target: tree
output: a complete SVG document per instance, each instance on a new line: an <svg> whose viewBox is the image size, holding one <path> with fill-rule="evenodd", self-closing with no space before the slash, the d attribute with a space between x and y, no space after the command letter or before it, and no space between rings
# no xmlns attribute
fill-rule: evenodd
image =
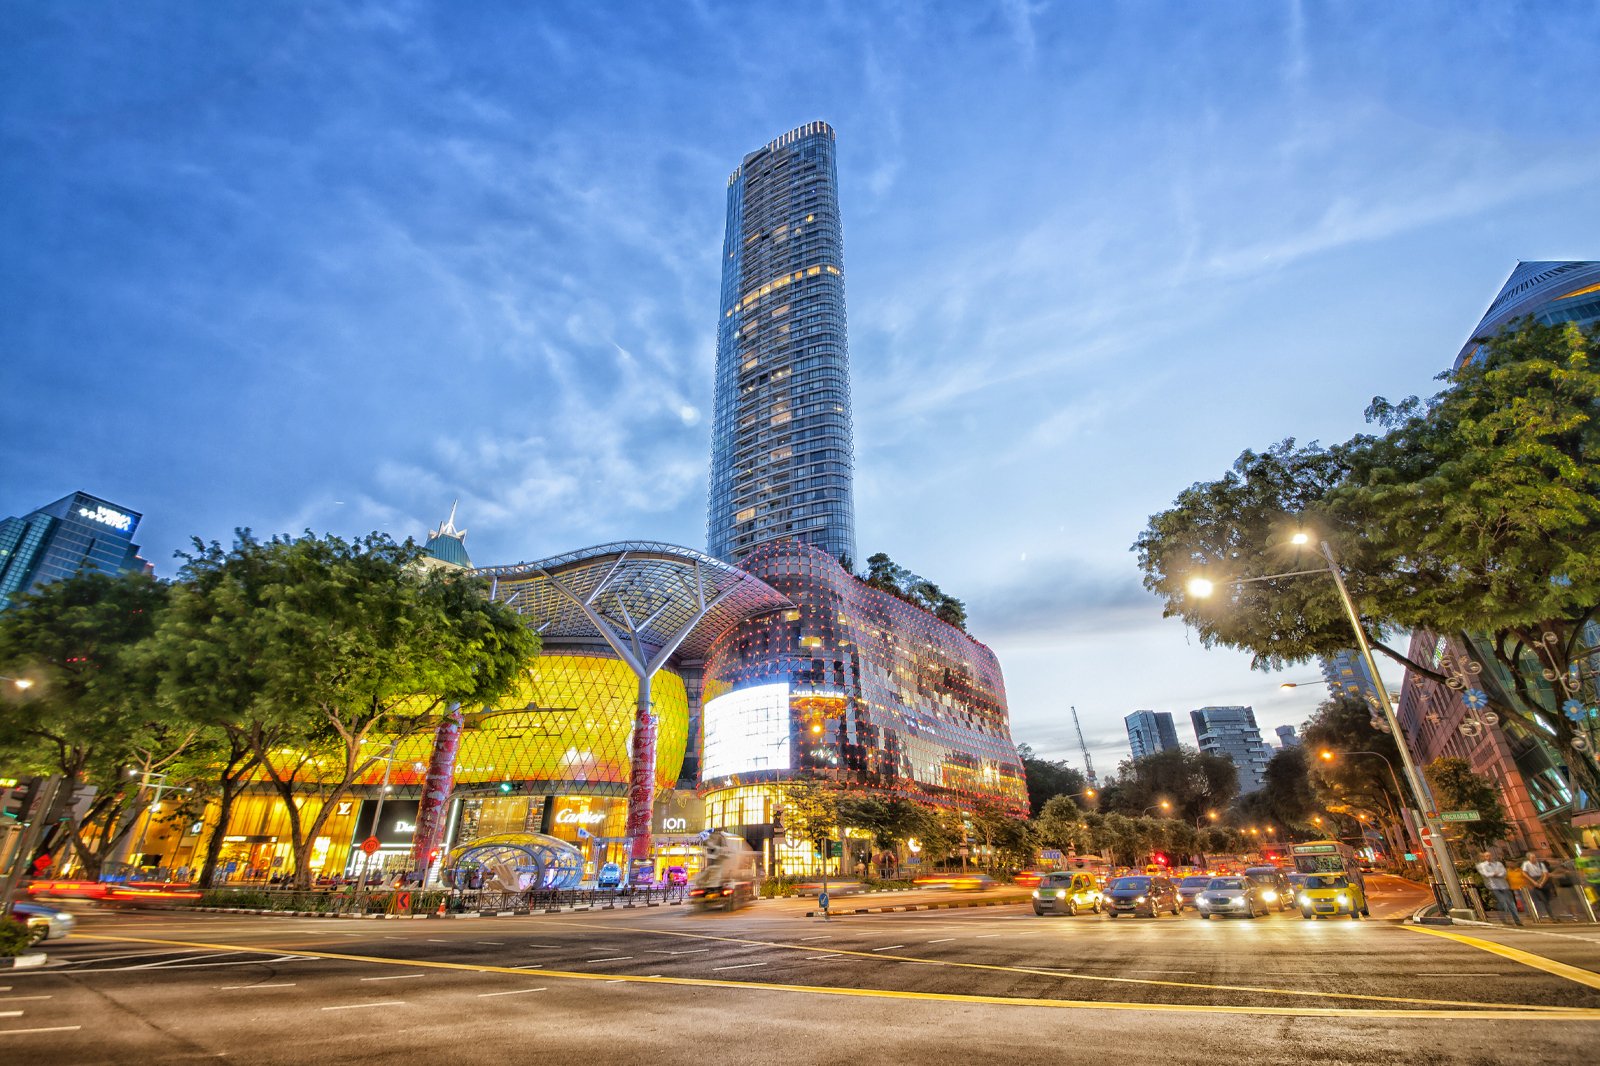
<svg viewBox="0 0 1600 1066"><path fill-rule="evenodd" d="M1120 763L1115 781L1100 792L1102 809L1140 817L1152 807L1192 822L1211 811L1224 809L1238 791L1237 770L1227 757L1181 748L1152 753ZM1163 800L1170 805L1165 809L1159 807Z"/></svg>
<svg viewBox="0 0 1600 1066"><path fill-rule="evenodd" d="M964 817L960 811L946 808L922 808L913 832L922 846L923 857L928 864L935 865L946 861L949 857L967 838Z"/></svg>
<svg viewBox="0 0 1600 1066"><path fill-rule="evenodd" d="M241 530L231 550L198 542L183 571L183 593L175 595L170 625L163 627L158 650L170 668L163 692L168 700L195 699L215 709L217 726L245 744L283 803L290 828L297 884L309 886L311 847L340 799L385 756L381 744L430 725L448 704L484 705L507 691L538 649L538 641L513 610L486 597L481 581L420 566L421 548L376 533L350 542L336 536L258 539Z"/></svg>
<svg viewBox="0 0 1600 1066"><path fill-rule="evenodd" d="M1446 675L1429 659L1408 657L1384 637L1416 629L1480 640L1506 674L1505 690L1488 693L1498 714L1516 719L1530 734L1552 736L1586 803L1600 795L1600 768L1593 753L1600 721L1572 668L1587 655L1582 635L1600 601L1600 466L1600 332L1524 320L1484 343L1474 361L1440 376L1448 385L1430 400L1374 401L1366 413L1383 430L1328 448L1285 441L1262 452L1245 451L1223 478L1184 489L1172 508L1154 516L1135 544L1146 587L1165 600L1165 615L1183 617L1205 644L1248 650L1259 668L1275 668L1349 648L1353 636L1332 582L1317 575L1222 586L1209 600L1187 590L1188 579L1207 569L1223 581L1322 567L1320 556L1295 554L1289 534L1307 524L1334 549L1374 649L1418 674L1447 684Z"/></svg>
<svg viewBox="0 0 1600 1066"><path fill-rule="evenodd" d="M879 552L867 558L868 572L861 580L868 585L928 611L943 621L965 631L967 617L964 602L945 593L934 583L897 564L886 554Z"/></svg>
<svg viewBox="0 0 1600 1066"><path fill-rule="evenodd" d="M838 790L815 784L797 783L786 785L783 791L784 822L787 836L792 839L807 841L826 862L827 857L827 845L837 833L840 822Z"/></svg>
<svg viewBox="0 0 1600 1066"><path fill-rule="evenodd" d="M1261 787L1240 799L1236 808L1250 820L1270 822L1287 828L1306 825L1319 806L1318 796L1312 785L1306 752L1303 746L1295 745L1274 754L1266 766Z"/></svg>
<svg viewBox="0 0 1600 1066"><path fill-rule="evenodd" d="M1017 751L1024 769L1031 816L1037 818L1049 799L1058 796L1078 796L1080 806L1084 806L1083 795L1087 787L1086 779L1081 772L1068 765L1065 760L1049 760L1036 756L1031 745L1017 744Z"/></svg>
<svg viewBox="0 0 1600 1066"><path fill-rule="evenodd" d="M45 850L57 850L61 833L74 847L88 877L98 877L103 862L122 847L148 800L137 786L138 774L166 770L194 741L200 730L179 708L163 708L153 699L154 681L141 663L142 646L149 640L168 595L168 586L141 572L114 574L85 571L26 593L0 616L0 672L29 680L32 686L0 704L0 755L15 768L63 775L63 795L74 785L95 785L96 795L81 819L68 819L45 844Z"/></svg>
<svg viewBox="0 0 1600 1066"><path fill-rule="evenodd" d="M1405 841L1401 811L1411 805L1405 794L1397 791L1401 757L1392 735L1373 726L1370 710L1360 700L1341 695L1325 701L1300 730L1312 785L1324 806L1337 805L1370 810L1383 816L1400 844Z"/></svg>
<svg viewBox="0 0 1600 1066"><path fill-rule="evenodd" d="M1090 834L1081 809L1066 795L1055 795L1046 801L1034 820L1035 836L1042 847L1052 848L1065 852L1087 847L1090 841Z"/></svg>
<svg viewBox="0 0 1600 1066"><path fill-rule="evenodd" d="M879 853L895 854L906 839L910 837L922 823L921 809L907 800L897 797L885 799L877 796L846 796L839 801L839 816L844 825L868 831L873 848Z"/></svg>
<svg viewBox="0 0 1600 1066"><path fill-rule="evenodd" d="M1447 823L1447 832L1460 837L1473 852L1490 847L1506 839L1510 828L1496 788L1489 779L1473 771L1465 759L1441 756L1423 768L1441 810L1476 810L1480 816L1478 821Z"/></svg>

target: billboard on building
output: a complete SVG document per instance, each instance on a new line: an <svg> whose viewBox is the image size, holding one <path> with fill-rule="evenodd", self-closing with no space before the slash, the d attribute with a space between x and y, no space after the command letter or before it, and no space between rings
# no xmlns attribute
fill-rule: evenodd
<svg viewBox="0 0 1600 1066"><path fill-rule="evenodd" d="M703 709L704 746L701 773L704 780L748 773L791 769L789 685L785 682L736 689L707 702Z"/></svg>

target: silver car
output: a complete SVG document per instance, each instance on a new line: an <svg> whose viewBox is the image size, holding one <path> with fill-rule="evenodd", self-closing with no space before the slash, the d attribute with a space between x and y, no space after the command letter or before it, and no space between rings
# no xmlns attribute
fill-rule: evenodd
<svg viewBox="0 0 1600 1066"><path fill-rule="evenodd" d="M24 921L28 926L34 943L49 939L61 939L69 935L75 925L75 918L70 913L28 901L18 901L13 904L12 910L16 917Z"/></svg>

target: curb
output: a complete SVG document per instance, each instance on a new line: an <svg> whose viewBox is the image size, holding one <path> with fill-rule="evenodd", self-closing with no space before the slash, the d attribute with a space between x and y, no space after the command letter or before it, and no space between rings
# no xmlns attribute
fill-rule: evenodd
<svg viewBox="0 0 1600 1066"><path fill-rule="evenodd" d="M904 905L872 908L830 908L826 915L831 916L922 911L946 909L963 909L967 908L1022 905L1030 902L1027 898L1015 900L996 900ZM822 917L824 912L818 910L804 912L804 917Z"/></svg>
<svg viewBox="0 0 1600 1066"><path fill-rule="evenodd" d="M49 957L44 953L27 953L19 956L0 958L0 969L28 969L42 967Z"/></svg>

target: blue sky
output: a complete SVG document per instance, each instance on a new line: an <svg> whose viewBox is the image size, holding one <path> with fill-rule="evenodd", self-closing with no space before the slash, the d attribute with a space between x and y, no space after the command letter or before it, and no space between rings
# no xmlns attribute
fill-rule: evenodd
<svg viewBox="0 0 1600 1066"><path fill-rule="evenodd" d="M162 575L191 536L228 540L232 530L425 533L457 499L474 561L506 564L627 536L702 546L724 183L745 152L819 117L837 128L855 400L858 538L968 600L974 633L994 646L1007 673L1016 739L1079 764L1067 708L1077 705L1102 771L1126 754L1121 716L1140 707L1182 712L1211 703L1252 703L1265 727L1303 719L1322 689L1285 694L1238 655L1205 651L1140 588L1130 542L1190 482L1216 477L1241 450L1285 438L1340 440L1359 430L1369 399L1429 391L1517 260L1598 257L1600 146L1590 91L1600 62L1600 8L1592 3L638 3L328 3L10 4L0 48L0 385L0 513L21 513L80 487L146 514L139 538Z"/></svg>

